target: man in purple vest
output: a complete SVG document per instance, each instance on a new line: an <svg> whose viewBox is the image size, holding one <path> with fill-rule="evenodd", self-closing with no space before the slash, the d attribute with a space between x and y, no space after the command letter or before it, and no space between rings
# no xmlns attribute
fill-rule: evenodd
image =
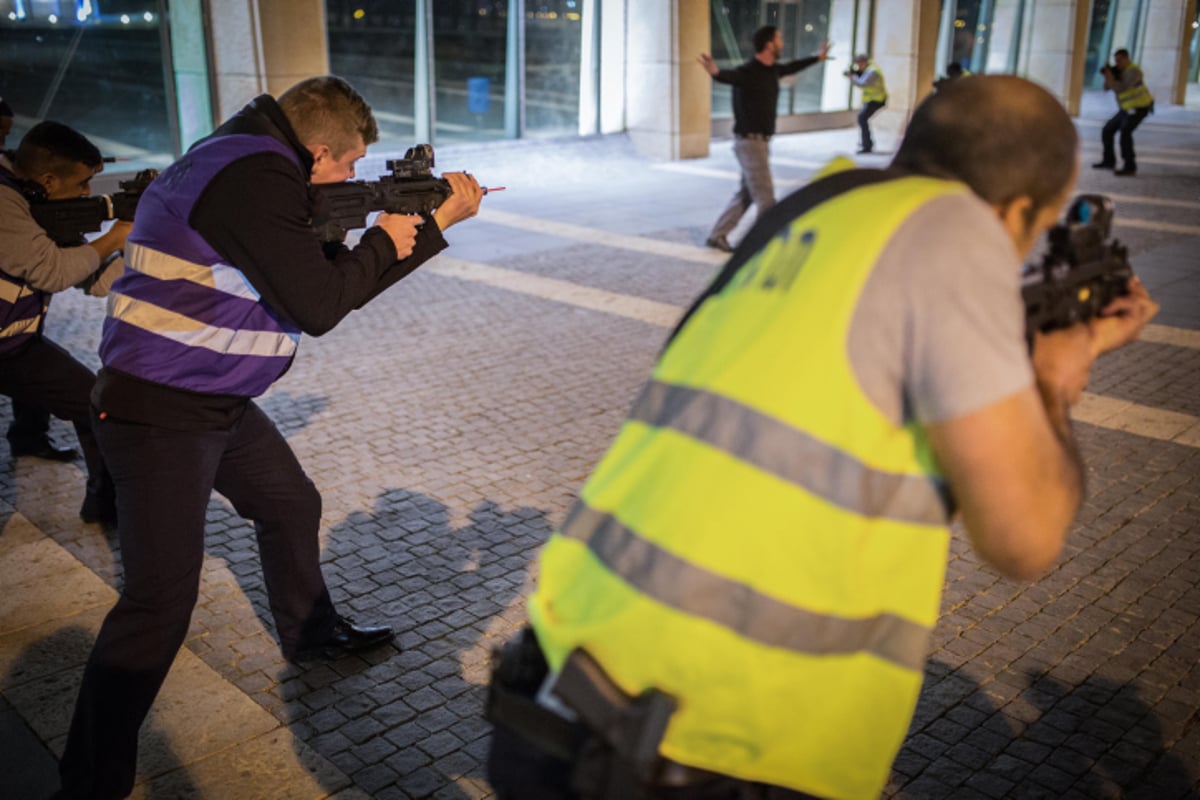
<svg viewBox="0 0 1200 800"><path fill-rule="evenodd" d="M123 267L118 255L132 226L126 222L116 222L106 233L88 243L80 236L79 246L63 247L51 239L32 215L29 196L35 194L50 200L74 199L89 194L91 178L103 168L100 151L83 135L61 123L47 121L30 128L13 155L0 154L0 394L13 398L14 408L38 413L42 408L74 424L89 475L80 517L87 523L115 524L116 512L112 484L92 432L88 399L95 379L91 371L58 345L43 336L44 319L52 294L77 286L102 297ZM15 454L37 454L19 450L20 438L9 433Z"/></svg>
<svg viewBox="0 0 1200 800"><path fill-rule="evenodd" d="M161 174L141 198L127 251L127 270L114 286L100 348L103 363L92 398L96 434L115 479L125 588L105 620L87 664L60 769L64 797L122 798L134 784L138 731L186 634L200 583L206 510L214 487L255 527L268 599L283 653L293 662L329 658L386 644L394 637L390 627L357 627L335 610L320 569L320 496L280 432L252 400L289 368L301 334L319 335L447 246L441 232L477 212L483 190L465 173L446 174L453 193L433 215L381 215L356 247L328 254L311 228L310 185L346 181L379 133L369 105L347 83L332 76L304 80L278 97L259 96Z"/></svg>

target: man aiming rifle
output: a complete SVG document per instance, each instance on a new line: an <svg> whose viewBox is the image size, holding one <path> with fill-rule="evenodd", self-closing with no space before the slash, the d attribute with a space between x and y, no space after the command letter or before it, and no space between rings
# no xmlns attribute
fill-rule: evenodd
<svg viewBox="0 0 1200 800"><path fill-rule="evenodd" d="M104 168L99 150L83 135L61 123L46 121L34 126L23 138L12 158L0 155L0 393L25 406L41 407L74 424L88 470L87 487L79 515L87 523L115 524L116 514L113 486L93 435L88 400L95 378L90 370L42 334L51 295L78 285L94 296L104 296L124 265L118 256L132 227L129 221L117 221L104 234L86 243L80 230L61 232L58 241L41 226L32 212L31 197L57 201L76 201L90 194L90 180Z"/></svg>
<svg viewBox="0 0 1200 800"><path fill-rule="evenodd" d="M64 798L123 798L132 790L136 769L138 732L186 634L200 587L206 510L214 488L255 526L266 592L283 656L295 662L322 660L386 645L394 636L390 626L358 626L335 609L320 567L321 497L283 436L253 401L289 368L302 334L321 336L375 295L396 283L447 246L442 232L477 213L482 191L466 173L445 174L452 193L434 212L418 215L380 214L355 247L324 246L312 229L312 186L348 181L379 131L369 105L345 80L327 76L303 80L278 97L262 94L164 171L143 194L128 251L128 269L115 285L99 348L103 363L92 398L98 439L115 477L125 582L119 600L105 619L86 667L60 768Z"/></svg>

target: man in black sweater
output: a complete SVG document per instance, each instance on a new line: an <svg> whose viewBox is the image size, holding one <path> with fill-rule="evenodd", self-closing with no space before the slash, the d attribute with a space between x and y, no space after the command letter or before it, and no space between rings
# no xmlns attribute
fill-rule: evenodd
<svg viewBox="0 0 1200 800"><path fill-rule="evenodd" d="M775 26L763 26L754 33L755 56L739 67L732 69L720 69L710 54L700 54L698 61L715 81L733 86L732 102L734 115L734 152L742 171L739 188L716 222L706 242L709 247L727 252L733 251L727 238L751 204L756 205L759 216L774 204L775 198L769 163L769 140L775 132L780 78L796 73L828 58L830 42L823 42L816 55L788 62L779 62L783 47L782 35Z"/></svg>
<svg viewBox="0 0 1200 800"><path fill-rule="evenodd" d="M270 609L284 656L294 661L328 658L385 644L393 638L391 627L358 627L336 612L320 570L321 497L284 438L253 400L289 368L302 334L323 335L353 311L446 247L442 231L477 212L483 191L467 173L446 174L453 193L433 215L381 215L355 248L327 252L311 227L311 185L346 181L379 133L370 108L351 86L334 76L304 80L278 97L261 95L158 176L142 197L126 252L126 272L114 283L99 350L103 364L92 394L93 428L116 484L124 586L102 626L85 670L60 769L63 798L124 798L134 787L138 731L185 637L199 589L204 549L205 514L213 488L222 493L242 516L254 522Z"/></svg>

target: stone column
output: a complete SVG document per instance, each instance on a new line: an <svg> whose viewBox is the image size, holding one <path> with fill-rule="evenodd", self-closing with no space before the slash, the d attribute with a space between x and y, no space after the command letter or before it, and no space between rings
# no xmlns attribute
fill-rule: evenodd
<svg viewBox="0 0 1200 800"><path fill-rule="evenodd" d="M1072 115L1078 115L1084 79L1084 71L1091 5L1090 0L1040 0L1030 4L1024 24L1029 32L1029 51L1020 61L1018 73L1041 84L1061 100Z"/></svg>
<svg viewBox="0 0 1200 800"><path fill-rule="evenodd" d="M180 149L185 152L190 145L213 131L213 107L209 89L207 46L201 0L176 0L171 5L170 28L172 62L171 67L175 88Z"/></svg>
<svg viewBox="0 0 1200 800"><path fill-rule="evenodd" d="M705 0L637 0L636 23L627 27L626 78L626 123L631 142L648 157L672 160L707 156L710 142L711 78L696 62L697 55L710 49L709 3Z"/></svg>
<svg viewBox="0 0 1200 800"><path fill-rule="evenodd" d="M1160 104L1184 104L1187 85L1187 73L1190 59L1189 46L1193 31L1191 24L1195 17L1197 0L1150 0L1145 26L1145 37L1142 42L1140 65L1143 69L1147 86Z"/></svg>
<svg viewBox="0 0 1200 800"><path fill-rule="evenodd" d="M875 24L876 40L870 53L884 74L888 92L887 107L872 119L872 130L900 133L921 100L932 91L932 83L936 76L937 37L941 10L939 0L891 0L878 4ZM886 11L886 18L879 16Z"/></svg>
<svg viewBox="0 0 1200 800"><path fill-rule="evenodd" d="M605 134L626 131L626 102L627 50L626 31L629 12L627 0L594 0L600 4L600 51L599 55L600 85L600 132Z"/></svg>
<svg viewBox="0 0 1200 800"><path fill-rule="evenodd" d="M301 79L329 73L329 65L324 2L320 0L208 0L210 54L215 92L214 105L218 119L223 120L235 113L248 101L265 92L277 95Z"/></svg>

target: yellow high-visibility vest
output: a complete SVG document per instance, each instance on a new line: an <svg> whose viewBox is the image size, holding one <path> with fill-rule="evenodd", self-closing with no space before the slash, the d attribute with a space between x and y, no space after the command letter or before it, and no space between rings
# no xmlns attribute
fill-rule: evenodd
<svg viewBox="0 0 1200 800"><path fill-rule="evenodd" d="M874 406L860 387L846 352L848 331L863 288L888 240L913 213L936 198L970 191L959 183L907 176L849 190L793 219L718 292L701 304L666 350L615 441L586 484L576 506L545 548L529 616L552 669L559 669L572 648L584 648L628 694L656 687L679 701L660 748L661 755L691 766L834 798L877 798L916 707L930 632L937 621L949 541L949 495L923 431L914 424L896 425Z"/></svg>
<svg viewBox="0 0 1200 800"><path fill-rule="evenodd" d="M1118 93L1117 98L1121 109L1128 111L1149 107L1154 101L1153 96L1145 85L1144 78L1134 86ZM1127 69L1136 69L1141 73L1141 68L1136 64L1131 64Z"/></svg>
<svg viewBox="0 0 1200 800"><path fill-rule="evenodd" d="M874 70L879 78L879 83L875 86L862 86L862 99L863 103L876 102L886 102L887 96L886 85L884 77L882 72L874 61L869 61L865 71Z"/></svg>

